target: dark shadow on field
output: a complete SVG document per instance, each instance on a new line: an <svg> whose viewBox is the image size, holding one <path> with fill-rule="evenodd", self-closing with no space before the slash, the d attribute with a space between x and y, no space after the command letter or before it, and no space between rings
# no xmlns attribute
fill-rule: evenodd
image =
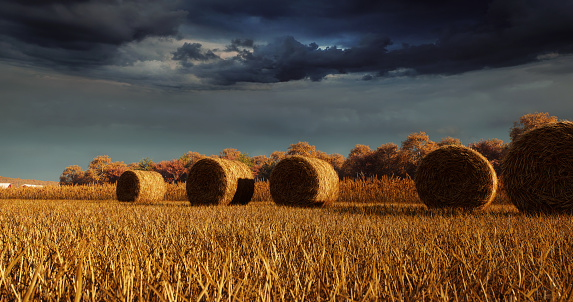
<svg viewBox="0 0 573 302"><path fill-rule="evenodd" d="M344 214L368 215L389 216L444 217L476 215L488 215L505 216L509 217L527 215L519 212L516 208L511 206L491 206L485 209L481 210L453 209L431 209L422 204L358 204L340 203L323 209L334 212Z"/></svg>
<svg viewBox="0 0 573 302"><path fill-rule="evenodd" d="M238 180L237 189L235 194L232 200L229 205L244 205L248 204L251 200L254 193L255 184L254 179L239 178Z"/></svg>

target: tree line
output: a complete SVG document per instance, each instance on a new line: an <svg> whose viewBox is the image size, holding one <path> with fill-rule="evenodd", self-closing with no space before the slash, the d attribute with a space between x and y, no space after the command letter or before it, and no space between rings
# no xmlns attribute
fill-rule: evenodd
<svg viewBox="0 0 573 302"><path fill-rule="evenodd" d="M297 155L318 158L326 161L331 164L338 173L340 178L349 177L375 177L388 176L413 178L418 163L425 155L442 146L449 145L463 145L460 139L449 137L442 138L439 142L432 142L425 132L417 132L409 135L399 146L393 143L387 143L373 149L366 145L355 145L346 158L338 153L330 154L318 150L307 142L300 142L290 145L286 151L274 151L268 157L264 155L253 156L232 148L223 149L218 155L208 156L190 151L175 159L155 163L151 158L144 158L140 161L128 164L119 161L113 162L108 155L97 156L91 161L85 171L78 165L67 166L60 177L60 185L72 185L114 183L118 180L122 173L128 170L137 170L156 171L164 177L165 181L170 183L186 181L188 169L195 163L203 158L214 157L240 161L250 167L257 179L268 179L273 168L279 161L288 156ZM491 162L498 175L501 173L501 161L510 143L504 143L501 139L494 138L468 144L467 146L479 152ZM540 126L560 121L555 116L551 116L547 113L532 113L521 116L519 121L514 122L509 133L512 142L523 133Z"/></svg>

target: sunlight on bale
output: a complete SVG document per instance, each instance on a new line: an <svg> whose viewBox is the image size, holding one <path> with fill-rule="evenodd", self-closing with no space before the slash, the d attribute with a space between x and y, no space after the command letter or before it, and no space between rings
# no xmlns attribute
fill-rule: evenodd
<svg viewBox="0 0 573 302"><path fill-rule="evenodd" d="M502 163L502 178L507 194L514 205L522 212L543 212L548 213L573 212L573 122L559 122L540 127L529 131L521 135L512 143Z"/></svg>
<svg viewBox="0 0 573 302"><path fill-rule="evenodd" d="M134 170L123 172L117 182L116 194L119 201L126 202L151 202L163 200L166 189L166 184L161 174L153 171L147 171Z"/></svg>
<svg viewBox="0 0 573 302"><path fill-rule="evenodd" d="M414 180L418 194L423 203L430 208L464 208L469 209L484 208L492 202L496 194L497 186L497 176L490 162L478 152L466 147L450 145L440 148L430 153L420 161Z"/></svg>
<svg viewBox="0 0 573 302"><path fill-rule="evenodd" d="M186 185L186 191L189 202L193 205L232 205L239 204L244 205L250 202L254 192L254 176L248 166L240 162L231 160L216 158L206 158L199 161L193 165L188 174Z"/></svg>
<svg viewBox="0 0 573 302"><path fill-rule="evenodd" d="M339 193L339 181L338 174L330 164L320 159L297 156L293 156L284 159L279 162L273 170L270 177L270 193L275 203L280 205L303 206L322 206L329 205L337 201Z"/></svg>

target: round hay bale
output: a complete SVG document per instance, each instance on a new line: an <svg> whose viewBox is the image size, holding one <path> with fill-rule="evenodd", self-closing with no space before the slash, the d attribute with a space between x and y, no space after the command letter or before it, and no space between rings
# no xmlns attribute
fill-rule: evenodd
<svg viewBox="0 0 573 302"><path fill-rule="evenodd" d="M193 205L232 205L239 204L244 205L250 202L254 192L254 177L249 167L240 162L231 160L216 158L205 158L195 163L189 171L186 186L186 190L189 201Z"/></svg>
<svg viewBox="0 0 573 302"><path fill-rule="evenodd" d="M320 159L297 156L293 156L281 160L274 168L271 173L270 180L270 193L275 203L280 205L301 206L324 206L332 204L338 199L339 189L339 181L338 174L330 164Z"/></svg>
<svg viewBox="0 0 573 302"><path fill-rule="evenodd" d="M550 213L573 212L573 122L559 122L536 128L525 133L512 142L508 151L502 162L502 178L507 195L513 204L522 212L539 213L537 212Z"/></svg>
<svg viewBox="0 0 573 302"><path fill-rule="evenodd" d="M418 167L414 178L416 189L420 198L428 208L460 208L469 209L484 208L492 202L495 196L497 188L497 177L495 171L489 161L475 150L462 146L449 145L440 148L430 153L422 159Z"/></svg>
<svg viewBox="0 0 573 302"><path fill-rule="evenodd" d="M123 172L117 182L116 191L117 200L124 202L151 202L163 200L166 189L166 185L164 179L158 172L148 171L131 170Z"/></svg>

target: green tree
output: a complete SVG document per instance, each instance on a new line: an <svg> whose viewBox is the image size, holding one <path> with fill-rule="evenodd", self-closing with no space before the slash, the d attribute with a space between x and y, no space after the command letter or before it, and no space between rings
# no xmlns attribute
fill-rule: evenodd
<svg viewBox="0 0 573 302"><path fill-rule="evenodd" d="M142 158L142 160L138 162L137 166L137 170L150 171L152 171L155 165L152 159L148 157L144 157L146 158Z"/></svg>
<svg viewBox="0 0 573 302"><path fill-rule="evenodd" d="M249 167L250 168L252 168L254 166L254 162L252 157L250 157L248 153L240 153L238 157L234 160L236 160L243 163Z"/></svg>

